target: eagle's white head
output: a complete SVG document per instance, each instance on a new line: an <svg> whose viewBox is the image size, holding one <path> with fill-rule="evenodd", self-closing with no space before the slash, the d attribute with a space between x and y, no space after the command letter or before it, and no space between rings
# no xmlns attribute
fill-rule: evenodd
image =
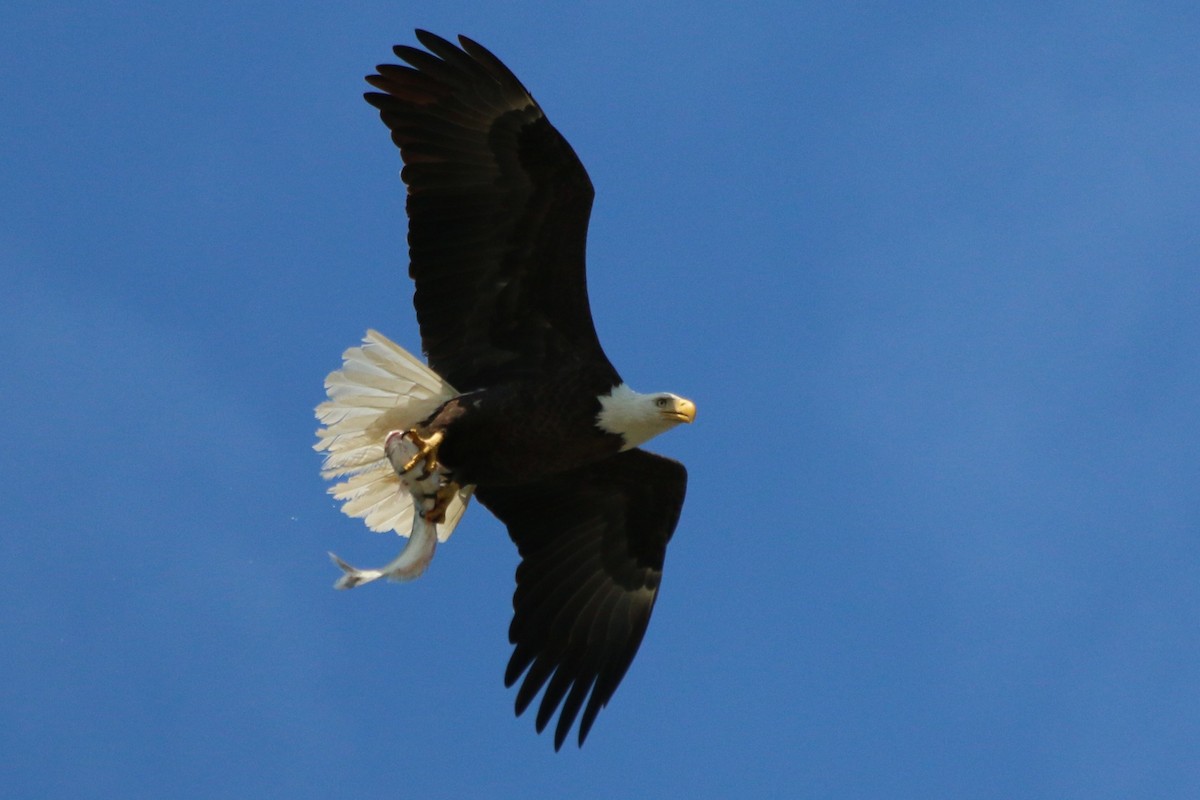
<svg viewBox="0 0 1200 800"><path fill-rule="evenodd" d="M621 436L624 442L622 450L628 450L681 423L692 423L695 417L697 406L691 401L670 393L640 394L623 383L598 398L602 409L596 416L596 424L603 431Z"/></svg>

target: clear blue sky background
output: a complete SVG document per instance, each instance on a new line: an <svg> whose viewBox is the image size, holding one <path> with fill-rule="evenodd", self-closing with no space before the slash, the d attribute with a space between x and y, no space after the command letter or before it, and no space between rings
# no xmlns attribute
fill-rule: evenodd
<svg viewBox="0 0 1200 800"><path fill-rule="evenodd" d="M67 3L10 1L0 15L0 236L5 580L0 581L0 794L15 798L467 797L1176 798L1200 796L1200 19L1195 3L529 3ZM360 80L417 26L474 36L510 63L582 156L598 189L590 249L592 305L606 349L631 384L695 397L700 419L653 447L688 464L692 483L653 623L639 657L584 748L555 754L501 685L516 554L498 523L475 507L420 582L335 593L326 549L368 566L391 557L397 544L342 516L326 494L311 447L323 377L369 326L415 347L398 158Z"/></svg>

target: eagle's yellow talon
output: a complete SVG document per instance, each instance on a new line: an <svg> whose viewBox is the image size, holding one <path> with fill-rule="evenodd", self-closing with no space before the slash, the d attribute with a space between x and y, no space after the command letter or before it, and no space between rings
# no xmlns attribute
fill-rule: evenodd
<svg viewBox="0 0 1200 800"><path fill-rule="evenodd" d="M429 523L439 524L444 522L446 512L451 501L461 488L459 484L453 481L447 481L438 488L434 497L434 506L422 516Z"/></svg>
<svg viewBox="0 0 1200 800"><path fill-rule="evenodd" d="M415 445L419 451L407 461L400 472L406 474L412 471L419 463L424 462L426 469L426 476L437 469L437 451L444 437L444 432L436 431L427 439L422 439L413 428L401 435Z"/></svg>

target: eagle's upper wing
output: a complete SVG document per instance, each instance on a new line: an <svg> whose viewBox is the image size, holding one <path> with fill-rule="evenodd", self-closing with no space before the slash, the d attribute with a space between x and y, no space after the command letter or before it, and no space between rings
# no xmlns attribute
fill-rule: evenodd
<svg viewBox="0 0 1200 800"><path fill-rule="evenodd" d="M627 670L643 638L656 599L666 547L678 521L686 489L686 470L680 463L636 448L589 466L549 478L534 485L515 487L477 487L476 497L506 525L521 554L509 640L516 646L504 677L510 687L525 673L516 700L516 712L521 714L545 684L546 689L537 714L536 727L540 733L562 703L555 735L556 750L561 746L586 698L577 741L582 745L600 709L607 703Z"/></svg>
<svg viewBox="0 0 1200 800"><path fill-rule="evenodd" d="M580 161L517 78L490 51L462 36L461 47L425 31L417 31L417 38L430 52L399 45L393 51L411 66L383 65L367 81L381 91L365 94L391 132L405 165L401 175L408 188L410 274L417 284L414 299L424 349L431 367L462 392L512 377L542 373L557 360L585 358L611 368L595 335L586 291L585 242L594 189Z"/></svg>

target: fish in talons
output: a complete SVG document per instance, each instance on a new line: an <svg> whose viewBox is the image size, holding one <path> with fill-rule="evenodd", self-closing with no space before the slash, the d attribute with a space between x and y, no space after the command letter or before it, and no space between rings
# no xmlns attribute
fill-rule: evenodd
<svg viewBox="0 0 1200 800"><path fill-rule="evenodd" d="M447 478L437 461L437 450L444 438L443 431L436 431L425 440L413 429L404 432L396 431L389 433L385 440L385 452L402 483L411 492L417 512L429 523L439 524L444 522L449 505L461 490L460 484ZM422 471L414 474L417 464L423 464ZM408 456L414 447L417 452Z"/></svg>
<svg viewBox="0 0 1200 800"><path fill-rule="evenodd" d="M446 477L445 472L436 462L436 441L422 439L411 431L390 431L385 440L384 450L400 481L399 491L407 491L411 496L414 509L411 532L404 548L395 559L379 569L359 569L347 563L331 552L329 557L344 573L333 586L337 589L350 589L383 578L393 581L407 581L420 577L432 560L438 539L436 525L443 522L450 502L459 492L460 486ZM421 470L416 469L417 464L424 464Z"/></svg>

